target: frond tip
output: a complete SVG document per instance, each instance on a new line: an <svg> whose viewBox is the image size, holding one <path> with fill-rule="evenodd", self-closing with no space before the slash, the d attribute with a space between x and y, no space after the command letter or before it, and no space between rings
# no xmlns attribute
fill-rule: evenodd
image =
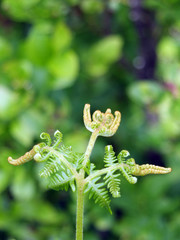
<svg viewBox="0 0 180 240"><path fill-rule="evenodd" d="M32 160L36 154L37 152L40 148L41 144L38 144L34 146L31 150L27 152L22 156L17 159L13 159L12 157L8 157L8 162L11 164L16 166L19 165L23 164Z"/></svg>
<svg viewBox="0 0 180 240"><path fill-rule="evenodd" d="M132 167L131 172L133 175L138 176L144 176L150 174L166 174L171 172L171 168L166 168L158 166L146 164L140 165L136 164L136 165Z"/></svg>
<svg viewBox="0 0 180 240"><path fill-rule="evenodd" d="M105 182L107 185L107 187L114 198L120 197L120 177L119 179L120 174L115 174L113 173L117 170L111 170L113 171L108 171L105 177L104 178ZM116 155L115 157L115 152L113 151L113 147L111 145L107 145L105 148L105 155L104 157L105 167L109 167L116 166L117 160Z"/></svg>
<svg viewBox="0 0 180 240"><path fill-rule="evenodd" d="M104 157L105 167L109 167L116 163L117 161L115 154L115 151L114 153L112 145L107 145L105 148L105 155Z"/></svg>

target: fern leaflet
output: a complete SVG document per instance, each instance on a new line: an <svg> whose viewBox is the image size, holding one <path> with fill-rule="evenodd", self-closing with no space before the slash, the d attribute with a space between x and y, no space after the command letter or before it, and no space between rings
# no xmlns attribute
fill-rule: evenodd
<svg viewBox="0 0 180 240"><path fill-rule="evenodd" d="M112 145L109 145L105 147L105 155L104 157L105 167L109 167L116 163L117 161L115 154L115 151L114 153Z"/></svg>
<svg viewBox="0 0 180 240"><path fill-rule="evenodd" d="M69 187L69 184L71 188L74 192L75 190L74 177L71 173L70 171L64 172L66 171L63 171L59 173L56 173L50 176L49 178L49 182L48 187L55 190L60 191L58 190L63 190L67 191Z"/></svg>
<svg viewBox="0 0 180 240"><path fill-rule="evenodd" d="M108 195L108 191L104 188L102 188L104 185L104 183L97 183L97 182L100 178L101 177L96 177L98 178L94 178L90 183L89 181L87 188L85 189L85 193L89 192L89 199L92 198L96 201L94 202L97 203L101 206L106 208L110 213L112 213L110 207L110 200Z"/></svg>
<svg viewBox="0 0 180 240"><path fill-rule="evenodd" d="M42 171L41 169L40 176L43 177L48 177L52 175L50 174L56 173L56 172L65 170L65 168L60 160L61 159L55 158L57 159L53 159L52 156L46 163L43 169Z"/></svg>
<svg viewBox="0 0 180 240"><path fill-rule="evenodd" d="M115 174L113 173L117 170L111 170L113 171L109 171L104 178L107 185L107 187L111 193L113 197L120 197L120 180L119 178L120 174ZM105 155L104 157L105 167L110 167L114 165L114 166L116 165L117 159L115 155L115 151L114 153L113 148L111 145L109 145L105 147Z"/></svg>
<svg viewBox="0 0 180 240"><path fill-rule="evenodd" d="M119 178L120 174L114 174L114 170L113 172L111 171L109 172L108 172L104 178L105 180L106 185L107 183L107 187L114 198L120 197L120 180Z"/></svg>

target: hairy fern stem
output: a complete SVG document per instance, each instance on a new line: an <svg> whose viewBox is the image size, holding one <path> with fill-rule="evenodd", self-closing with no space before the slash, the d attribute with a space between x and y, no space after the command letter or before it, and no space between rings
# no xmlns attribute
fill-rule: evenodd
<svg viewBox="0 0 180 240"><path fill-rule="evenodd" d="M100 131L94 131L91 135L88 145L86 149L84 160L83 165L84 168L87 164L87 162L88 162L94 146L96 140L98 136L98 132Z"/></svg>

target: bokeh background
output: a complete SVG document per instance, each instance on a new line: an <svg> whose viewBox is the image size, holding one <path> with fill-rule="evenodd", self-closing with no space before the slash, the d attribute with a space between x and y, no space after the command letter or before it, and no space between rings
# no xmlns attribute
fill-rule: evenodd
<svg viewBox="0 0 180 240"><path fill-rule="evenodd" d="M86 199L85 216L85 240L179 240L180 232L180 70L180 5L178 0L59 0L1 0L0 5L0 164L0 240L67 240L74 239L75 217L75 195L70 192L57 192L47 189L45 183L38 175L41 165L32 162L18 167L10 166L6 160L9 155L15 158L22 155L38 142L40 133L44 131L52 134L57 129L63 132L65 144L73 146L76 151L83 152L86 147L90 134L83 125L82 112L85 103L90 103L92 111L97 109L104 111L108 108L121 111L122 117L120 128L112 138L99 138L93 152L92 159L99 168L103 167L104 146L111 143L118 154L123 149L127 149L140 165L146 163L170 167L174 170L171 174L160 176L151 176L139 177L137 185L131 185L125 181L121 181L121 198L112 200L113 216L90 200Z"/></svg>

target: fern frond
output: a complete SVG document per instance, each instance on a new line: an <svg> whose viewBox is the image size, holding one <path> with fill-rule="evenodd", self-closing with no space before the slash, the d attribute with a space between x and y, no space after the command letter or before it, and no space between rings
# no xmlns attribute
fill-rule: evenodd
<svg viewBox="0 0 180 240"><path fill-rule="evenodd" d="M85 188L85 193L89 192L89 199L92 198L96 201L94 202L97 203L101 206L106 208L111 214L112 212L110 208L110 200L108 195L108 191L104 188L103 189L104 183L96 183L99 181L100 177L96 177L98 178L95 178L89 182L86 189Z"/></svg>
<svg viewBox="0 0 180 240"><path fill-rule="evenodd" d="M59 190L63 190L67 191L69 189L69 185L74 192L76 188L75 189L74 177L71 173L70 171L64 172L66 171L61 171L63 172L59 172L54 174L49 177L49 182L48 187L50 188L58 191Z"/></svg>
<svg viewBox="0 0 180 240"><path fill-rule="evenodd" d="M83 162L84 158L84 154L82 153L73 152L71 147L67 147L63 144L61 144L58 150L57 148L57 151L61 153L73 166L73 168L74 166L76 170L77 168L77 170L82 167L81 163Z"/></svg>
<svg viewBox="0 0 180 240"><path fill-rule="evenodd" d="M113 197L120 197L120 189L119 184L120 186L120 180L119 178L120 174L115 174L113 173L117 170L112 170L114 171L109 171L104 178L106 180L105 182L107 185L107 187L111 193ZM114 165L115 166L117 162L117 158L116 158L114 150L113 152L113 147L110 145L109 145L105 147L105 155L104 157L105 167L110 167Z"/></svg>
<svg viewBox="0 0 180 240"><path fill-rule="evenodd" d="M90 174L95 172L95 170L94 170L96 166L95 165L94 163L90 163L90 161L88 161L86 167L87 168L84 168L85 171L89 176Z"/></svg>
<svg viewBox="0 0 180 240"><path fill-rule="evenodd" d="M65 146L62 142L61 144L57 150L59 152L65 156L63 157L69 158L67 159L71 159L73 154L72 147L69 147Z"/></svg>
<svg viewBox="0 0 180 240"><path fill-rule="evenodd" d="M84 159L84 154L75 152L76 153L73 153L71 161L73 166L78 170L79 169L82 167L82 163Z"/></svg>
<svg viewBox="0 0 180 240"><path fill-rule="evenodd" d="M113 172L111 171L109 172L108 172L104 178L105 180L106 185L107 183L107 187L114 198L120 197L120 180L119 178L120 174L114 174L114 170Z"/></svg>
<svg viewBox="0 0 180 240"><path fill-rule="evenodd" d="M42 171L41 169L40 176L43 177L47 177L52 176L50 175L59 171L64 171L65 169L65 167L60 160L60 159L57 158L55 159L51 157L46 163L43 169Z"/></svg>
<svg viewBox="0 0 180 240"><path fill-rule="evenodd" d="M112 145L107 145L105 148L105 155L104 157L105 167L109 167L116 163L117 161L115 154L115 151L114 153Z"/></svg>

